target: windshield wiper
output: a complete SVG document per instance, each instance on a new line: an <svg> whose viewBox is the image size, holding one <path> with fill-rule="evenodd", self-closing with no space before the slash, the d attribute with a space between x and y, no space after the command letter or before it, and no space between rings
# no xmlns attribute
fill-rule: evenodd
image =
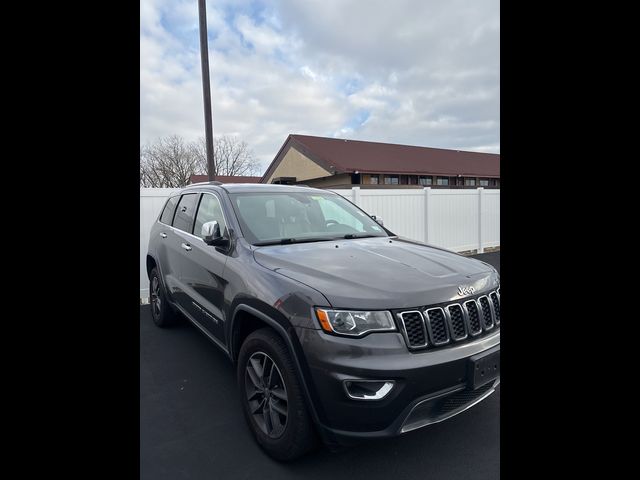
<svg viewBox="0 0 640 480"><path fill-rule="evenodd" d="M315 242L324 241L330 241L336 239L332 237L308 237L306 238L286 238L282 239L259 242L252 244L255 246L280 245L299 243Z"/></svg>
<svg viewBox="0 0 640 480"><path fill-rule="evenodd" d="M345 234L343 238L347 239L366 238L377 237L380 235L366 234L361 234L363 235L348 233L350 234Z"/></svg>

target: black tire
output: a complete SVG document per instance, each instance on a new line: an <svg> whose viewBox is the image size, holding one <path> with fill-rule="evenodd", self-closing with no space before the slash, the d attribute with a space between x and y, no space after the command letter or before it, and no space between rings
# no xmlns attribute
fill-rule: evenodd
<svg viewBox="0 0 640 480"><path fill-rule="evenodd" d="M152 319L157 326L163 328L176 324L179 319L179 315L169 303L164 287L161 281L157 267L154 267L150 274L149 304L150 303Z"/></svg>
<svg viewBox="0 0 640 480"><path fill-rule="evenodd" d="M294 363L282 338L272 328L262 328L251 333L244 342L239 352L237 378L245 417L259 445L273 458L280 461L290 461L300 457L314 448L318 444L314 427L306 406ZM256 378L250 373L259 374L259 364L263 359L265 363L261 377L263 389L256 388ZM269 360L276 366L271 368ZM284 385L279 385L281 379ZM263 405L261 412L259 404ZM281 414L284 409L286 415Z"/></svg>

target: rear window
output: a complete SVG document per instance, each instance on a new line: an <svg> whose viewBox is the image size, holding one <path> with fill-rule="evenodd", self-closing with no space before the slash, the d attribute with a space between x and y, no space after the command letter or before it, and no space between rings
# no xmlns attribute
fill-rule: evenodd
<svg viewBox="0 0 640 480"><path fill-rule="evenodd" d="M176 207L177 202L180 197L179 196L175 196L170 198L166 203L159 221L165 224L171 225L174 214Z"/></svg>
<svg viewBox="0 0 640 480"><path fill-rule="evenodd" d="M197 192L192 194L186 194L182 196L178 204L175 216L173 222L173 227L189 233L191 233L191 230L195 213L197 199L199 194Z"/></svg>

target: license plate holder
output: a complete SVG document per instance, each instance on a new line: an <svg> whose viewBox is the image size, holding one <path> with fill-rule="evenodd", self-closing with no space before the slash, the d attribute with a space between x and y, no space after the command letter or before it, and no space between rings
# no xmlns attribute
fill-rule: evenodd
<svg viewBox="0 0 640 480"><path fill-rule="evenodd" d="M476 389L496 379L500 376L500 348L498 346L473 356L469 358L468 367L468 380L470 388Z"/></svg>

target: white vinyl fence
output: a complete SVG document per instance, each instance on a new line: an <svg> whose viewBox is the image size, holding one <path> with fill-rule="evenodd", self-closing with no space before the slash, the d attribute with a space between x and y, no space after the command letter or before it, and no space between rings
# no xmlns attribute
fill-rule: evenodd
<svg viewBox="0 0 640 480"><path fill-rule="evenodd" d="M458 252L476 250L481 253L487 248L500 246L500 189L494 189L417 189L363 189L359 187L348 189L339 189L331 190L350 200L370 214L382 218L385 226L395 234L449 249ZM148 280L146 270L146 256L150 229L160 212L168 195L176 189L140 188L140 296L145 299L148 295Z"/></svg>

